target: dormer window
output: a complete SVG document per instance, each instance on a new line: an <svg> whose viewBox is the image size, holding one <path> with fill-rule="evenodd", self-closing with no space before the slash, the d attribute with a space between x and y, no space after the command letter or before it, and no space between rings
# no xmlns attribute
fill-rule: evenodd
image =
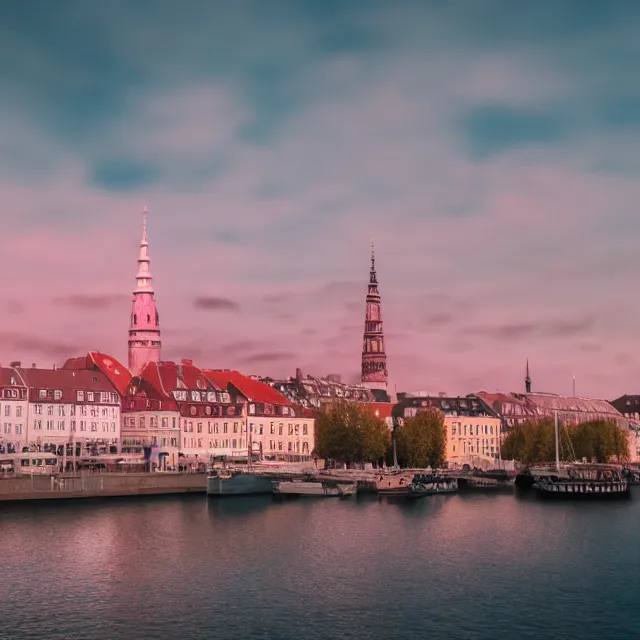
<svg viewBox="0 0 640 640"><path fill-rule="evenodd" d="M62 397L62 391L60 390L54 390L54 399L56 400L60 400Z"/></svg>
<svg viewBox="0 0 640 640"><path fill-rule="evenodd" d="M93 392L87 392L87 401L93 402L92 401L94 400L94 396Z"/></svg>
<svg viewBox="0 0 640 640"><path fill-rule="evenodd" d="M76 398L78 402L84 402L84 391L80 390L78 390L76 394Z"/></svg>
<svg viewBox="0 0 640 640"><path fill-rule="evenodd" d="M46 389L43 389L39 390L39 398L42 399L46 399L47 395L47 391Z"/></svg>
<svg viewBox="0 0 640 640"><path fill-rule="evenodd" d="M11 385L15 386L17 384L16 381L15 377L11 377L11 380L10 381Z"/></svg>

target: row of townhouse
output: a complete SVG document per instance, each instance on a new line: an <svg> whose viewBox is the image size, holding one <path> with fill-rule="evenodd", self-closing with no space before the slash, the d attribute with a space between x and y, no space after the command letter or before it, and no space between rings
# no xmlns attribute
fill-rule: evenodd
<svg viewBox="0 0 640 640"><path fill-rule="evenodd" d="M175 467L186 462L209 461L212 457L227 460L247 458L249 450L268 459L281 460L302 460L311 458L314 446L314 420L308 411L294 404L273 388L233 371L200 369L192 361L148 363L138 376L132 377L127 369L111 356L91 351L86 357L69 359L60 369L22 368L18 362L7 368L0 368L0 415L3 421L0 433L0 453L20 452L27 449L70 453L78 456L111 453L143 454L160 467Z"/></svg>

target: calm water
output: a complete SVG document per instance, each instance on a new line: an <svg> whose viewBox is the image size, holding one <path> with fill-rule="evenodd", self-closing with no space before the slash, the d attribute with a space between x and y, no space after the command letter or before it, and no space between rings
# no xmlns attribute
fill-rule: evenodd
<svg viewBox="0 0 640 640"><path fill-rule="evenodd" d="M196 496L83 503L0 505L0 545L2 552L0 638L52 640L264 638L290 639L365 638L445 638L467 640L578 638L582 640L637 637L640 627L640 609L637 605L637 578L640 567L640 492L631 502L611 504L547 504L511 496L442 496L402 505L370 498L349 501L309 499L275 504L269 497L212 499Z"/></svg>

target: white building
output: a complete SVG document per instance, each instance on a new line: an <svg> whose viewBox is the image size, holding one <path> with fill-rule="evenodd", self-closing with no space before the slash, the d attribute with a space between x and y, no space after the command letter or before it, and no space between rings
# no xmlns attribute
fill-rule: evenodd
<svg viewBox="0 0 640 640"><path fill-rule="evenodd" d="M18 370L12 367L6 368L0 366L0 453L20 453L28 443L28 389Z"/></svg>

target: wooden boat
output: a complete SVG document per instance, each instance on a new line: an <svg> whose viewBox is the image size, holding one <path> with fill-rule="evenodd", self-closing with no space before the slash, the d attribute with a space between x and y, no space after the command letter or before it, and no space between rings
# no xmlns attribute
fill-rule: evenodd
<svg viewBox="0 0 640 640"><path fill-rule="evenodd" d="M413 478L411 483L408 488L408 496L411 498L418 498L431 495L457 492L459 487L457 478L431 474L416 474Z"/></svg>
<svg viewBox="0 0 640 640"><path fill-rule="evenodd" d="M485 471L479 470L475 471L470 475L458 478L458 485L461 491L511 491L515 483L515 476L507 471L500 469L494 469Z"/></svg>
<svg viewBox="0 0 640 640"><path fill-rule="evenodd" d="M396 496L407 496L409 492L408 488L411 483L413 478L413 474L401 473L397 473L395 474L380 475L376 481L376 490L379 495Z"/></svg>
<svg viewBox="0 0 640 640"><path fill-rule="evenodd" d="M355 494L357 488L353 482L348 484L311 481L273 481L273 489L274 496L306 496L329 497L347 497Z"/></svg>
<svg viewBox="0 0 640 640"><path fill-rule="evenodd" d="M530 470L533 480L532 487L541 498L567 500L603 500L622 499L630 497L630 482L623 474L623 469L621 465L594 463L588 464L572 463L561 466L559 462L558 433L558 421L556 412L555 421L555 433L556 463L554 469L544 468Z"/></svg>

